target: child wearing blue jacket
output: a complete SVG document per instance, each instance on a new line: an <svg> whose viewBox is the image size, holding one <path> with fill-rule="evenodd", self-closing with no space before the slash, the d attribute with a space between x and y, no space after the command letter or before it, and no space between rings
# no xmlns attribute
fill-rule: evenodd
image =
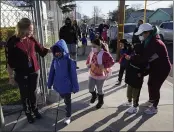
<svg viewBox="0 0 174 133"><path fill-rule="evenodd" d="M53 58L50 70L48 81L48 87L50 90L53 85L53 89L59 93L62 98L63 98L66 105L66 117L64 121L65 124L69 124L71 121L71 94L72 92L75 93L79 91L78 79L77 78L76 65L75 61L73 61L70 57L69 53L68 48L64 40L60 39L52 48Z"/></svg>
<svg viewBox="0 0 174 133"><path fill-rule="evenodd" d="M95 33L92 28L90 31L90 38L91 44L95 38Z"/></svg>

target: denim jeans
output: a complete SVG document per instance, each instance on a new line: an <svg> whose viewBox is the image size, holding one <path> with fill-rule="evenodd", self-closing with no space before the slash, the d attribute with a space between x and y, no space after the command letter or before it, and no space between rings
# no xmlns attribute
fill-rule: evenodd
<svg viewBox="0 0 174 133"><path fill-rule="evenodd" d="M77 44L67 44L71 58L76 61L77 59Z"/></svg>

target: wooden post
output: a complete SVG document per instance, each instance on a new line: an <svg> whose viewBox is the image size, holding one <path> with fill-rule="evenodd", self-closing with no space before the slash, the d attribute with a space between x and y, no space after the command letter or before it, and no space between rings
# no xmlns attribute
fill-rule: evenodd
<svg viewBox="0 0 174 133"><path fill-rule="evenodd" d="M119 40L124 38L124 24L125 20L124 22L125 18L125 0L119 0L119 16L118 20L119 18L118 23L118 27L117 42L117 50L116 57L116 61L119 61L120 55L120 47Z"/></svg>
<svg viewBox="0 0 174 133"><path fill-rule="evenodd" d="M145 4L144 13L144 23L146 23L146 14L147 4L147 0L145 0Z"/></svg>

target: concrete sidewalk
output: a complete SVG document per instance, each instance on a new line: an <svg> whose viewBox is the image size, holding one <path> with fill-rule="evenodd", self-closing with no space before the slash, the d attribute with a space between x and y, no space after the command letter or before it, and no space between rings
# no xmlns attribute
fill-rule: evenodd
<svg viewBox="0 0 174 133"><path fill-rule="evenodd" d="M66 127L63 123L63 118L65 117L64 106L65 108L63 101L61 100L58 113L58 118L55 130L55 125L56 121L58 100L59 98L58 94L53 91L50 94L49 99L53 102L41 109L42 114L44 118L40 120L36 120L34 124L28 124L25 116L23 112L13 115L5 117L6 126L5 127L5 131L33 131L37 132L42 131L173 131L173 84L166 80L161 89L161 99L159 105L159 111L157 115L151 116L146 115L142 112L146 109L140 106L140 111L135 115L130 115L124 112L128 109L123 107L120 105L126 101L126 88L124 84L120 86L115 86L115 82L116 82L119 69L119 64L115 64L113 70L113 76L105 82L104 88L105 92L105 99L104 97L105 104L101 109L97 110L94 107L96 103L92 105L89 104L90 96L88 92L88 70L85 65L85 61L86 57L80 57L80 61L78 63L80 70L78 70L78 76L80 87L80 92L72 95L72 108L73 112L72 119L72 123ZM140 104L148 100L147 81L148 77L146 77L144 83L140 97Z"/></svg>

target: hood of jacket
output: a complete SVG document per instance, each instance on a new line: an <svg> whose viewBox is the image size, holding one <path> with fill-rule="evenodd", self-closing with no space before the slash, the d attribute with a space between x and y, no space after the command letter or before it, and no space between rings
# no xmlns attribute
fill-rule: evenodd
<svg viewBox="0 0 174 133"><path fill-rule="evenodd" d="M53 49L55 48L53 47L58 47L60 50L62 54L63 52L63 57L67 57L70 58L69 53L69 52L66 42L62 39L60 40L53 45L52 48ZM56 51L52 51L53 53L54 58L56 58L58 57L55 57L55 53L54 52Z"/></svg>

